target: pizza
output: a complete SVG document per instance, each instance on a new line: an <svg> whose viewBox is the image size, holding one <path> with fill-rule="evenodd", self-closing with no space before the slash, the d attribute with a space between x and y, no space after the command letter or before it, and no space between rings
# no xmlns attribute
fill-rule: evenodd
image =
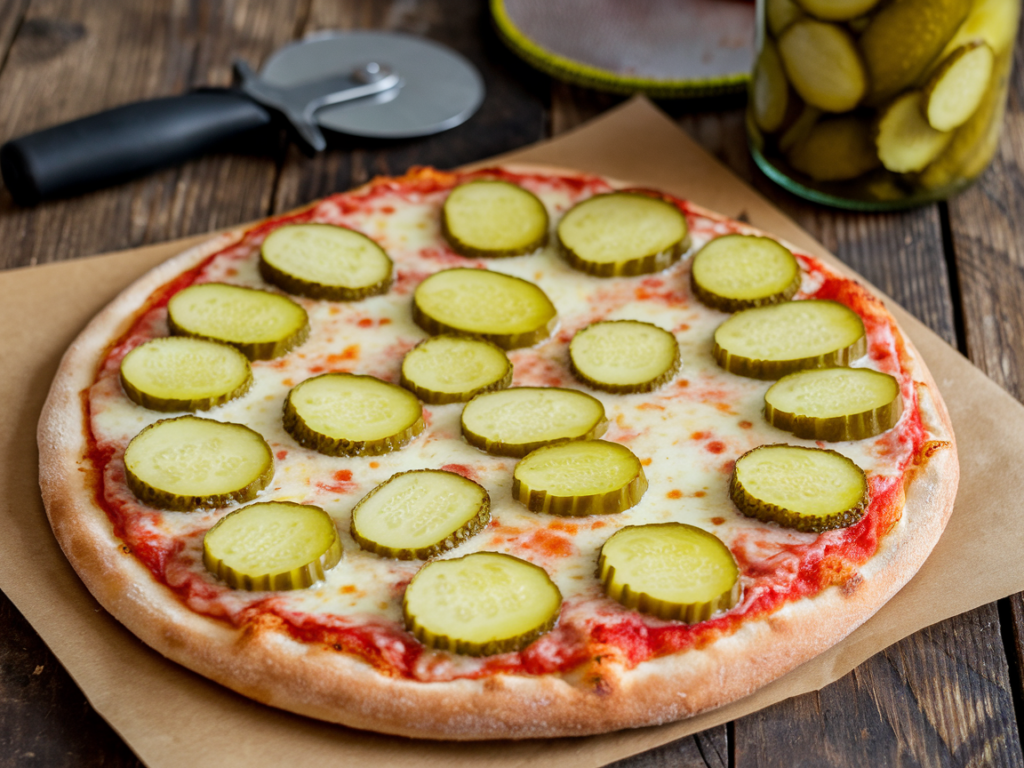
<svg viewBox="0 0 1024 768"><path fill-rule="evenodd" d="M51 527L73 567L104 608L164 656L262 703L349 726L414 737L463 740L581 735L679 720L743 697L842 640L918 571L951 513L959 473L950 421L928 370L881 301L852 277L749 226L656 190L549 167L515 166L453 173L417 168L214 239L159 266L128 288L90 323L64 356L39 424L40 482Z"/></svg>

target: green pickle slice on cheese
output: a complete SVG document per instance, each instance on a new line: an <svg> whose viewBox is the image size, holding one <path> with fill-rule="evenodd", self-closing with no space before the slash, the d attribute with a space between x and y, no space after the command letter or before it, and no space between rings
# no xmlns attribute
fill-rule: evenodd
<svg viewBox="0 0 1024 768"><path fill-rule="evenodd" d="M790 299L800 287L801 274L798 262L789 250L771 238L745 235L727 235L717 237L707 243L694 257L691 270L691 288L699 300L707 306L723 311L732 312L753 307L779 303Z"/></svg>
<svg viewBox="0 0 1024 768"><path fill-rule="evenodd" d="M251 367L247 358L235 348L224 344L191 337L166 337L153 339L138 346L123 358L120 368L120 380L125 394L134 402L148 409L167 412L207 410L241 396L249 390L253 380Z"/></svg>
<svg viewBox="0 0 1024 768"><path fill-rule="evenodd" d="M489 520L490 501L487 491L478 484L455 473L441 470L414 470L397 474L375 488L357 504L352 513L351 534L362 548L385 557L408 560L432 558L457 546L483 529Z"/></svg>
<svg viewBox="0 0 1024 768"><path fill-rule="evenodd" d="M292 294L332 301L354 301L386 292L391 283L393 264L383 249L372 239L351 229L328 224L310 223L281 226L267 236L262 245L260 255L260 270L265 280Z"/></svg>
<svg viewBox="0 0 1024 768"><path fill-rule="evenodd" d="M406 625L416 638L429 647L472 656L483 656L522 650L554 625L559 615L562 599L560 592L543 568L510 555L493 552L478 552L461 558L429 562L411 580L404 595L403 610Z"/></svg>
<svg viewBox="0 0 1024 768"><path fill-rule="evenodd" d="M512 496L534 512L565 516L583 516L599 514L616 514L636 506L649 486L640 461L626 446L602 440L586 440L565 442L538 448L519 461L513 473Z"/></svg>
<svg viewBox="0 0 1024 768"><path fill-rule="evenodd" d="M299 444L329 456L355 456L384 454L401 448L424 429L425 424L420 403L415 395L400 387L370 376L345 373L329 373L310 378L291 389L285 401L283 423L285 429Z"/></svg>
<svg viewBox="0 0 1024 768"><path fill-rule="evenodd" d="M865 474L852 460L833 450L777 444L758 447L742 455L736 462L730 485L730 497L741 512L750 517L806 532L816 533L852 525L862 519L869 501L868 483Z"/></svg>
<svg viewBox="0 0 1024 768"><path fill-rule="evenodd" d="M451 335L441 335L427 339L408 352L404 357L401 370L401 385L412 392L424 402L430 404L443 404L466 401L483 392L507 388L512 382L513 368L505 352L498 346L483 340Z"/></svg>
<svg viewBox="0 0 1024 768"><path fill-rule="evenodd" d="M310 331L308 317L303 308L287 297L265 291L218 283L206 283L191 286L175 294L168 303L168 324L173 335L197 337L226 343L238 349L251 360L264 360L282 356L307 338Z"/></svg>
<svg viewBox="0 0 1024 768"><path fill-rule="evenodd" d="M178 511L220 507L231 503L252 500L272 479L274 470L272 450L260 434L243 425L216 421L193 416L184 416L159 421L144 429L127 446L124 456L127 485L142 502L161 508Z"/></svg>
<svg viewBox="0 0 1024 768"><path fill-rule="evenodd" d="M831 300L801 300L744 310L735 314L715 329L713 354L718 364L731 373L757 379L776 379L798 370L847 365L867 353L867 342L863 322L857 314L844 305Z"/></svg>
<svg viewBox="0 0 1024 768"><path fill-rule="evenodd" d="M565 214L557 226L558 239L568 263L575 269L597 277L634 276L662 271L677 261L689 246L687 219L676 206L664 200L638 193L615 192L594 196L578 203Z"/></svg>
<svg viewBox="0 0 1024 768"><path fill-rule="evenodd" d="M730 609L739 602L741 591L738 566L729 549L714 535L694 526L674 522L625 527L609 538L602 547L598 562L599 576L606 594L628 608L651 614L666 620L677 620L692 624L708 620L717 612Z"/></svg>
<svg viewBox="0 0 1024 768"><path fill-rule="evenodd" d="M430 335L446 333L478 337L489 341L506 350L531 346L548 337L556 324L557 313L551 301L539 287L525 280L489 270L461 268L440 271L422 281L416 288L413 298L413 320Z"/></svg>
<svg viewBox="0 0 1024 768"><path fill-rule="evenodd" d="M484 179L461 184L453 189L446 199L442 209L442 233L456 253L469 257L509 257L533 252L547 243L549 219L544 205L535 195L519 186L505 181Z"/></svg>
<svg viewBox="0 0 1024 768"><path fill-rule="evenodd" d="M552 387L517 387L499 391L485 393L476 397L465 406L461 419L462 433L468 443L490 454L520 458L541 446L560 441L596 438L603 434L607 426L603 404L594 397L579 391Z"/></svg>
<svg viewBox="0 0 1024 768"><path fill-rule="evenodd" d="M326 573L338 563L342 554L342 548L333 519L323 510L316 506L277 501L253 504L234 511L223 518L205 534L203 542L203 563L209 571L235 589L258 591L303 589L323 580Z"/></svg>
<svg viewBox="0 0 1024 768"><path fill-rule="evenodd" d="M570 368L575 377L593 388L617 394L643 393L658 389L674 377L680 366L680 354L678 342L673 334L652 324L633 320L615 320L594 323L576 333L569 346Z"/></svg>
<svg viewBox="0 0 1024 768"><path fill-rule="evenodd" d="M835 442L866 439L891 429L898 421L903 409L899 382L891 375L862 368L829 368L801 371L785 376L769 388L765 396L765 418L770 424L805 439Z"/></svg>

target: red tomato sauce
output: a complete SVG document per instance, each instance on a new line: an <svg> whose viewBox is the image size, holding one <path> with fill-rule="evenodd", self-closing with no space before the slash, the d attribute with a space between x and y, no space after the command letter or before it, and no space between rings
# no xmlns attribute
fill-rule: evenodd
<svg viewBox="0 0 1024 768"><path fill-rule="evenodd" d="M773 569L745 558L741 549L734 549L744 580L759 587L755 598L740 608L696 625L660 621L622 608L609 599L608 612L584 625L561 624L522 651L489 657L458 677L475 678L501 673L534 675L566 672L602 656L613 656L629 666L670 653L705 646L719 636L732 633L744 622L773 613L788 602L817 594L827 587L856 585L856 568L871 558L903 509L903 478L869 477L871 501L865 516L854 526L822 534L814 543L785 548L800 561L795 579L776 579ZM96 503L105 511L125 551L139 560L156 578L196 612L240 626L273 625L298 640L357 656L389 676L431 679L419 665L425 648L402 628L388 621L291 612L276 595L259 599L231 614L222 602L232 591L205 578L187 542L158 536L148 524L161 514L139 505L124 488L122 457L113 447L101 445L92 431L91 404L86 390L82 398L89 430L87 458L93 469ZM804 269L822 282L812 298L839 300L864 319L871 354L885 355L881 338L895 338L899 368L906 373L909 359L904 343L880 303L857 283L834 274L813 258L798 255ZM406 178L375 180L358 195L338 195L321 202L347 212L367 209L378 197L398 195L408 200L443 190L469 178L489 177L551 184L551 177L486 169L468 175L414 168ZM154 310L162 309L174 294L198 281L211 261L240 244L235 243L157 289L139 312L132 327L109 348L99 371L118 364L125 354L148 337ZM573 553L572 539L557 533L566 527L556 524L530 533L526 546L557 557ZM892 439L912 445L909 464L922 450L924 435L912 383L906 417ZM256 226L244 233L241 243L254 243L280 225L311 220L315 207ZM640 283L645 298L678 302L678 293L655 276ZM610 189L602 179L566 177L555 180L569 190L602 192ZM332 491L345 494L354 487L350 470L340 470L327 483ZM687 202L662 195L690 217L700 215ZM472 468L448 464L445 469L472 477ZM346 349L335 362L358 357L358 347ZM724 450L723 443L711 440L705 447L714 454ZM711 436L693 434L695 440Z"/></svg>

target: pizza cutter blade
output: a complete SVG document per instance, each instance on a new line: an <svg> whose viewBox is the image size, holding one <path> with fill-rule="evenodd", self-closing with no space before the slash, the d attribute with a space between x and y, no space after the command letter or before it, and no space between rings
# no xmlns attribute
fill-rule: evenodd
<svg viewBox="0 0 1024 768"><path fill-rule="evenodd" d="M395 87L365 98L338 104L326 104L315 110L315 121L319 126L338 133L367 138L404 139L434 134L462 124L479 108L484 96L483 80L475 67L461 55L433 41L399 33L363 31L321 33L280 49L267 60L259 75L262 82L275 88L290 89L326 78L337 72L353 72L372 63L388 69L400 78Z"/></svg>
<svg viewBox="0 0 1024 768"><path fill-rule="evenodd" d="M485 94L481 75L463 56L435 42L398 33L355 31L321 33L289 45L272 54L258 75L244 62L236 62L237 89L202 89L189 94L127 105L9 141L0 148L0 171L15 201L24 204L90 190L177 163L225 144L228 140L279 121L284 123L306 151L320 151L328 145L321 128L332 132L375 139L403 139L434 134L463 123L479 108Z"/></svg>

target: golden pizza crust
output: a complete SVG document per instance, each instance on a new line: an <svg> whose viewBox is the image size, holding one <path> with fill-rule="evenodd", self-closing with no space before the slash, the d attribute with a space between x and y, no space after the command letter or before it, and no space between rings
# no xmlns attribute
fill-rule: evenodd
<svg viewBox="0 0 1024 768"><path fill-rule="evenodd" d="M243 232L237 229L172 259L136 281L90 323L63 358L39 424L40 482L48 517L62 549L91 592L106 609L147 644L173 660L244 695L273 706L349 726L411 737L464 740L582 735L673 721L741 698L839 642L872 615L914 575L935 545L952 511L959 472L951 423L935 384L912 345L922 418L931 444L909 481L902 517L873 558L860 569L861 580L854 589L829 588L813 598L791 603L702 648L647 661L630 670L611 662L588 664L565 675L525 676L498 674L485 679L427 683L385 676L360 659L292 639L272 617L239 631L226 623L191 612L121 545L104 511L95 504L88 463L82 392L91 385L108 344L126 331L153 290L236 240ZM509 169L539 173L572 173L543 166L518 166Z"/></svg>

